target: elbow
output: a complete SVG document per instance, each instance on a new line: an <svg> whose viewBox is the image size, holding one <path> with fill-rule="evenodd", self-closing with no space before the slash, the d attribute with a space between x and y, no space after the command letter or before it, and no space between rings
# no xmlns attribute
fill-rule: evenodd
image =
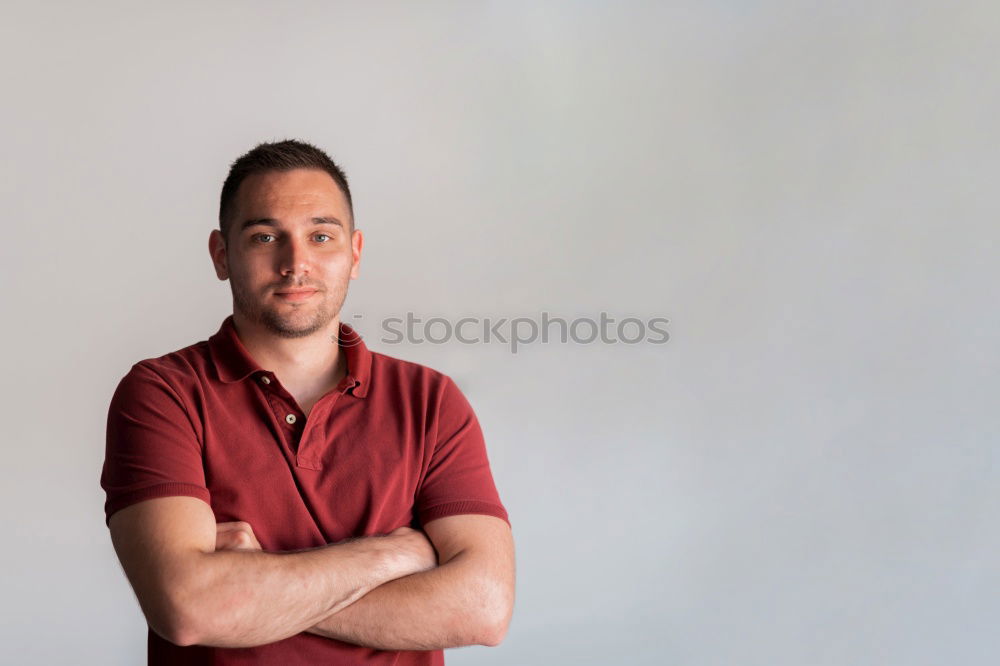
<svg viewBox="0 0 1000 666"><path fill-rule="evenodd" d="M500 645L506 636L510 621L511 614L508 612L499 615L495 615L487 619L482 625L478 644L489 647L496 647Z"/></svg>
<svg viewBox="0 0 1000 666"><path fill-rule="evenodd" d="M195 645L202 642L195 634L185 627L179 627L177 628L171 628L166 635L161 634L166 640L180 647L185 647Z"/></svg>
<svg viewBox="0 0 1000 666"><path fill-rule="evenodd" d="M192 628L197 625L190 617L190 608L180 591L177 579L168 581L158 581L157 585L135 586L136 595L142 612L149 627L152 631L165 640L176 645L183 646L191 645L197 643L197 637L193 635Z"/></svg>
<svg viewBox="0 0 1000 666"><path fill-rule="evenodd" d="M147 618L152 629L166 640L178 646L184 647L199 644L207 644L214 638L215 628L210 626L208 620L217 614L204 607L204 601L211 596L206 593L207 583L196 569L186 575L178 576L162 591L155 625L152 618Z"/></svg>
<svg viewBox="0 0 1000 666"><path fill-rule="evenodd" d="M482 612L479 623L479 635L476 641L477 644L489 647L495 647L500 645L506 636L513 612L513 591L501 583L495 586L495 593L488 603L483 604L481 608Z"/></svg>
<svg viewBox="0 0 1000 666"><path fill-rule="evenodd" d="M195 645L211 645L216 640L205 622L194 615L193 610L189 605L184 611L178 612L175 616L175 621L171 627L171 634L168 640L177 645L183 647Z"/></svg>
<svg viewBox="0 0 1000 666"><path fill-rule="evenodd" d="M146 616L151 629L166 640L178 646L184 647L203 643L204 639L199 630L203 629L200 623L194 616L190 605L185 605L174 599L165 599L165 607L156 618ZM168 597L173 595L164 595Z"/></svg>
<svg viewBox="0 0 1000 666"><path fill-rule="evenodd" d="M500 645L504 639L506 635L508 625L504 623L485 627L480 638L477 642L477 644L489 647L496 647Z"/></svg>
<svg viewBox="0 0 1000 666"><path fill-rule="evenodd" d="M145 613L147 622L151 630L167 641L175 645L184 647L194 645L200 642L200 638L193 632L197 624L186 616L186 615L164 599L163 607L154 611Z"/></svg>

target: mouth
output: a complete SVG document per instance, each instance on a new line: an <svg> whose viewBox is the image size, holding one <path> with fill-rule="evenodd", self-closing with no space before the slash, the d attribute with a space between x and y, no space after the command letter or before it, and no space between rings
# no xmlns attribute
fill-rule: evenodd
<svg viewBox="0 0 1000 666"><path fill-rule="evenodd" d="M314 295L318 291L315 289L285 289L274 293L279 298L291 302L297 302L307 300Z"/></svg>

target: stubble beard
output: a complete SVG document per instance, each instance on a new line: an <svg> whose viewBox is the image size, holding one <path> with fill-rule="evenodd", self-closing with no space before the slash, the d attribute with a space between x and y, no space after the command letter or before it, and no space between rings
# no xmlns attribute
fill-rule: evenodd
<svg viewBox="0 0 1000 666"><path fill-rule="evenodd" d="M230 279L231 290L233 295L234 308L250 321L263 326L272 333L285 338L299 338L306 337L326 328L338 314L346 296L346 290L336 290L329 299L326 290L319 290L314 298L322 298L317 305L307 302L280 309L263 305L259 301L251 298L242 285ZM312 309L311 315L305 315L308 309Z"/></svg>

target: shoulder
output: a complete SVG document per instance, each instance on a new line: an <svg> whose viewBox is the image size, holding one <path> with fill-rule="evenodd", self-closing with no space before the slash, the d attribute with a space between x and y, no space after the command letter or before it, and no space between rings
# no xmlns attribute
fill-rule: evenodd
<svg viewBox="0 0 1000 666"><path fill-rule="evenodd" d="M155 357L146 358L135 362L119 382L119 392L125 389L136 391L155 387L182 394L190 393L203 383L204 379L211 371L211 361L207 341L203 340L183 348Z"/></svg>
<svg viewBox="0 0 1000 666"><path fill-rule="evenodd" d="M420 404L432 410L458 402L464 403L465 399L457 384L451 376L441 371L419 363L398 358L377 352L372 352L371 379L373 389L383 395L390 395Z"/></svg>
<svg viewBox="0 0 1000 666"><path fill-rule="evenodd" d="M408 380L409 382L426 383L430 385L437 385L443 382L451 381L447 374L425 365L391 356L378 352L371 352L372 361L371 368L373 381L383 378L387 380Z"/></svg>

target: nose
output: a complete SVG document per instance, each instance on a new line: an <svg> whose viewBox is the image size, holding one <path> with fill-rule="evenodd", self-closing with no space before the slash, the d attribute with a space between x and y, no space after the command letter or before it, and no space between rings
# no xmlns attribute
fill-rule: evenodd
<svg viewBox="0 0 1000 666"><path fill-rule="evenodd" d="M282 276L294 278L297 282L309 274L310 266L309 250L305 241L297 238L290 238L283 244L282 251L278 254L279 260L279 271Z"/></svg>

